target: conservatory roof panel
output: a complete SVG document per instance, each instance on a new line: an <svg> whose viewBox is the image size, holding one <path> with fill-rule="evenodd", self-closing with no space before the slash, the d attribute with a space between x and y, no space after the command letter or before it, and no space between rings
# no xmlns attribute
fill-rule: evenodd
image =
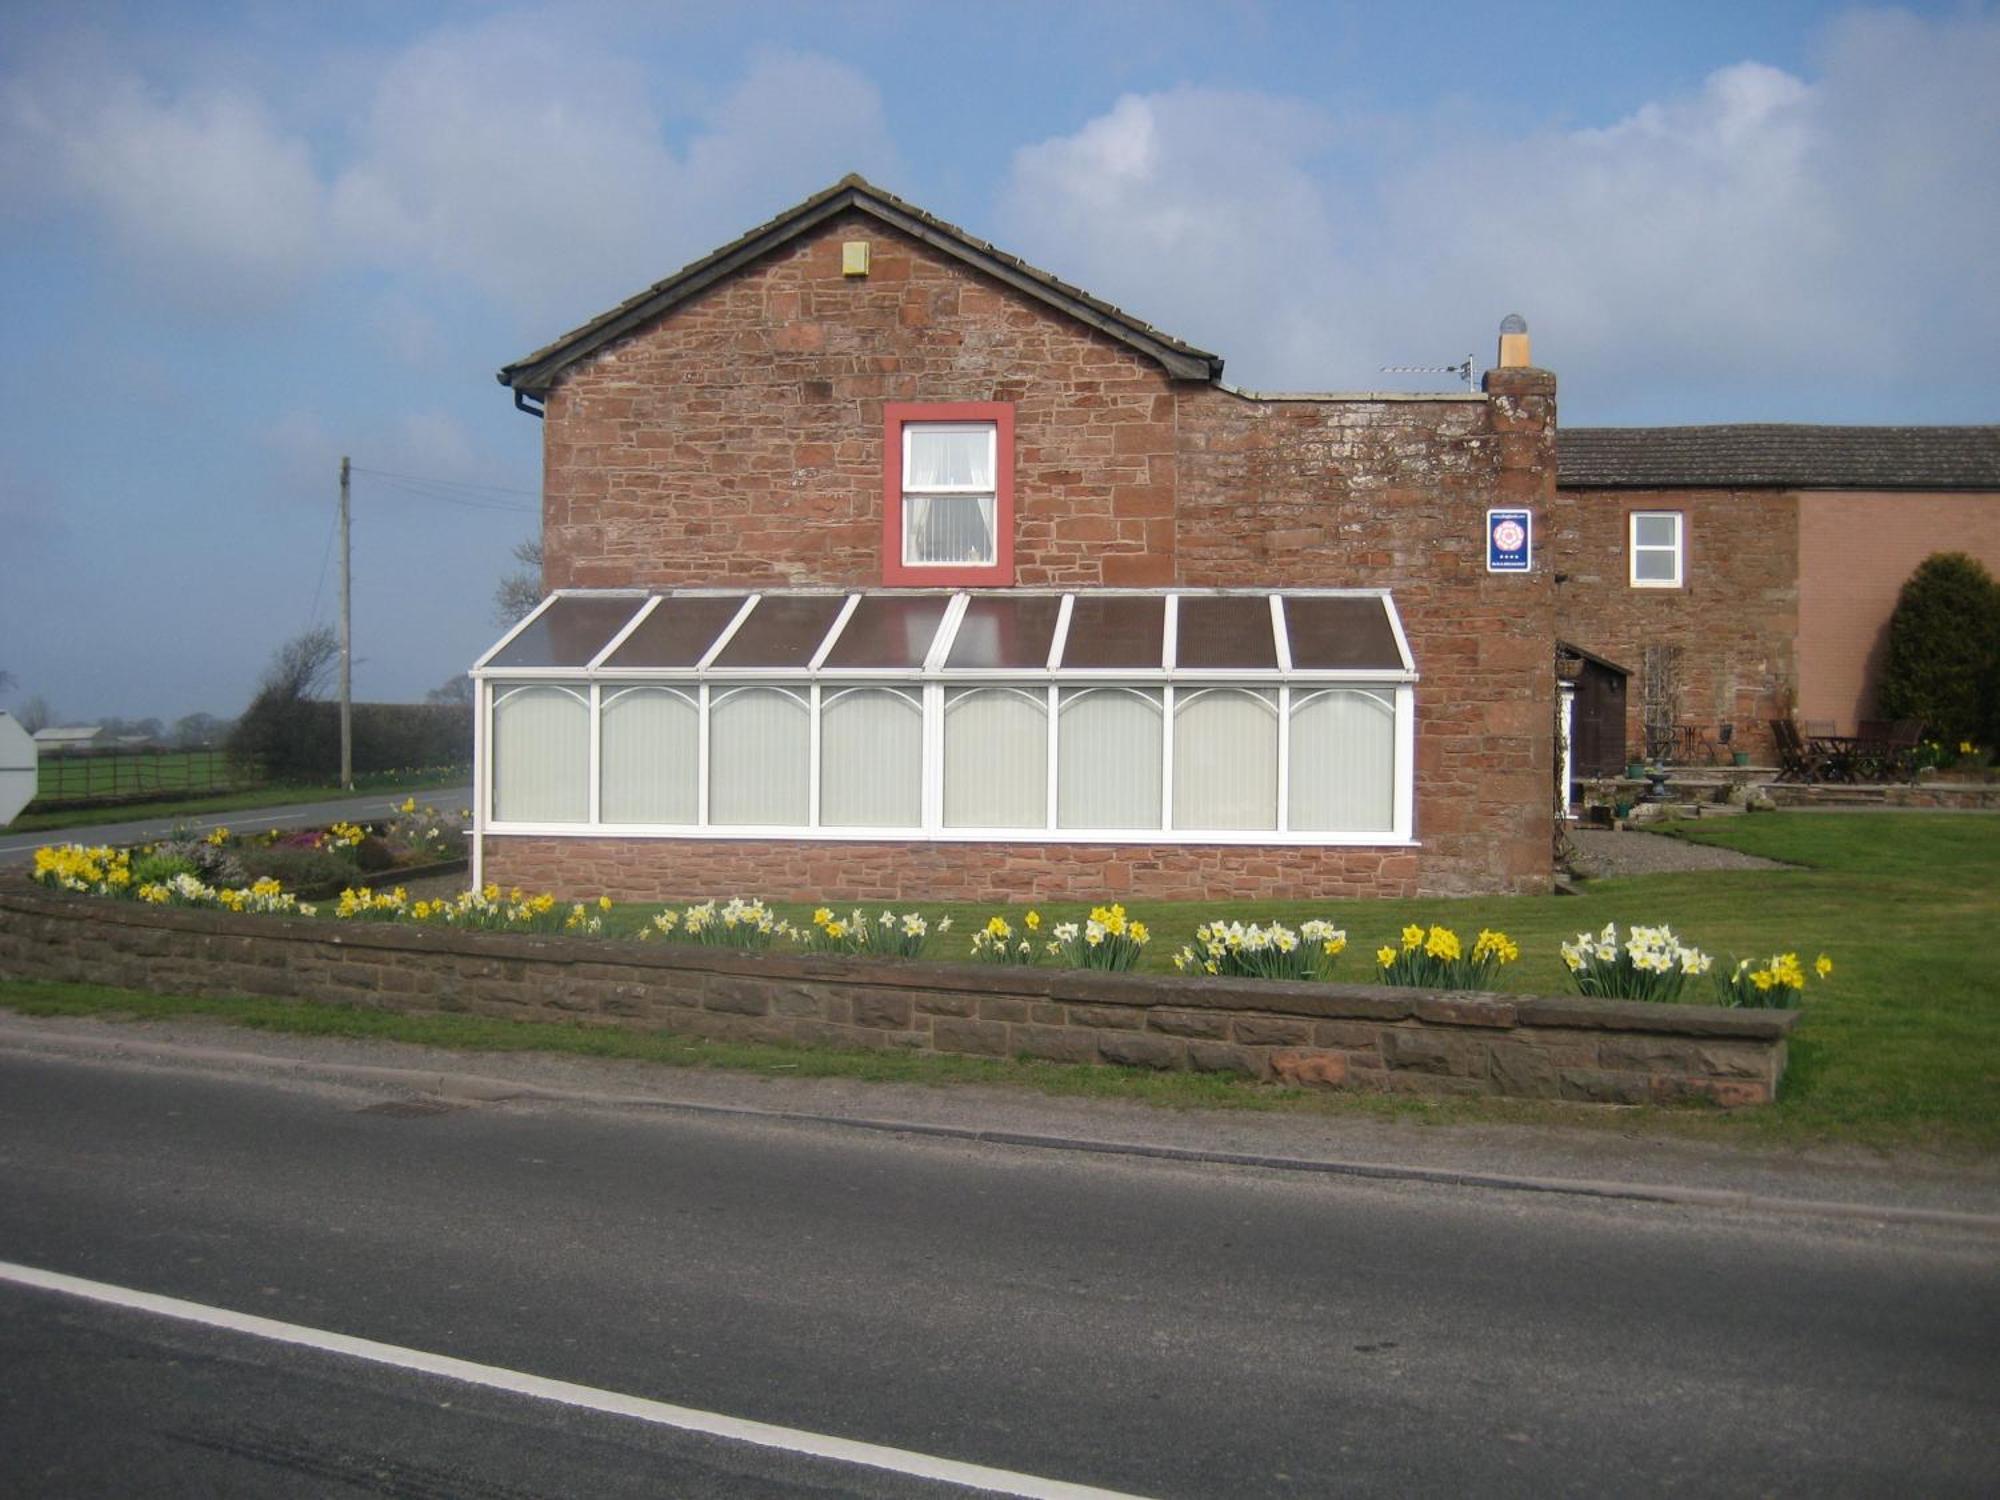
<svg viewBox="0 0 2000 1500"><path fill-rule="evenodd" d="M1176 668L1183 669L1277 670L1278 665L1273 615L1268 595L1183 596L1177 603Z"/></svg>
<svg viewBox="0 0 2000 1500"><path fill-rule="evenodd" d="M1283 608L1293 668L1304 671L1395 670L1405 664L1387 595L1289 595L1285 596Z"/></svg>
<svg viewBox="0 0 2000 1500"><path fill-rule="evenodd" d="M1046 668L1061 612L1062 596L1055 594L992 593L970 596L944 664L946 671L1038 670Z"/></svg>
<svg viewBox="0 0 2000 1500"><path fill-rule="evenodd" d="M846 596L837 594L791 594L771 592L762 595L711 664L719 671L747 669L803 669L809 667L846 606Z"/></svg>
<svg viewBox="0 0 2000 1500"><path fill-rule="evenodd" d="M749 595L743 594L665 596L599 665L612 669L692 668L698 665L727 626L735 619Z"/></svg>
<svg viewBox="0 0 2000 1500"><path fill-rule="evenodd" d="M626 593L609 595L561 594L554 597L494 652L486 665L497 668L583 667L589 665L646 601L644 596Z"/></svg>
<svg viewBox="0 0 2000 1500"><path fill-rule="evenodd" d="M1165 594L1080 593L1074 596L1068 631L1059 665L1065 669L1096 670L1158 670L1164 667Z"/></svg>
<svg viewBox="0 0 2000 1500"><path fill-rule="evenodd" d="M952 601L951 594L879 593L862 596L821 664L828 669L918 669L924 665Z"/></svg>
<svg viewBox="0 0 2000 1500"><path fill-rule="evenodd" d="M601 677L769 674L952 678L984 677L1293 678L1359 677L1413 680L1416 672L1390 595L1368 590L1100 590L1078 591L725 591L565 591L553 596L480 661L479 676Z"/></svg>

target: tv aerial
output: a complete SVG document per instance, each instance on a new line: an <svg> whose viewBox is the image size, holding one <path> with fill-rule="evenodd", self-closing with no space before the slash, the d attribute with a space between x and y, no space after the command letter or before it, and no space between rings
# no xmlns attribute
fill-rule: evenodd
<svg viewBox="0 0 2000 1500"><path fill-rule="evenodd" d="M1382 373L1416 373L1453 375L1463 380L1469 392L1477 390L1477 384L1474 369L1474 357L1469 353L1461 362L1446 366L1387 366L1379 367Z"/></svg>

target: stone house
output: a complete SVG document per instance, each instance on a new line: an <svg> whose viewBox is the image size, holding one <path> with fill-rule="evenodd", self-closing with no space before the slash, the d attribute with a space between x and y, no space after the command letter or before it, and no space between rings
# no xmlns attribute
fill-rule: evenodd
<svg viewBox="0 0 2000 1500"><path fill-rule="evenodd" d="M1631 668L1625 741L1636 753L1647 745L1647 725L1691 724L1711 742L1730 723L1733 740L1764 760L1771 755L1768 720L1790 713L1846 734L1870 716L1889 620L1902 584L1921 560L1937 551L1966 551L2000 574L2000 426L1926 427L1732 425L1655 428L1574 428L1558 438L1558 488L1547 527L1557 634Z"/></svg>
<svg viewBox="0 0 2000 1500"><path fill-rule="evenodd" d="M1260 393L1226 384L1222 361L852 176L499 372L520 407L545 420L545 605L478 662L478 862L482 879L571 893L661 900L738 892L799 899L1306 898L1546 890L1553 828L1556 596L1546 550L1496 509L1546 518L1556 501L1555 381L1511 334L1480 392L1421 395Z"/></svg>

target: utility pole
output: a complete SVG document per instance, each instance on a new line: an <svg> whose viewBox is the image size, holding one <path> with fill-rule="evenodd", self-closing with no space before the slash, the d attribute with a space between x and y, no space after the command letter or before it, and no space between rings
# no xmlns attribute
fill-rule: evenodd
<svg viewBox="0 0 2000 1500"><path fill-rule="evenodd" d="M340 499L339 522L341 564L340 689L340 783L345 790L353 787L352 766L351 683L352 648L350 525L350 459L343 455L340 468Z"/></svg>

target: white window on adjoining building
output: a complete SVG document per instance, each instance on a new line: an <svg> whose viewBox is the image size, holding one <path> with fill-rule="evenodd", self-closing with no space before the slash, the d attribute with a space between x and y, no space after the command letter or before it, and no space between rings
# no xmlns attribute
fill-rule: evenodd
<svg viewBox="0 0 2000 1500"><path fill-rule="evenodd" d="M1684 518L1682 513L1637 511L1630 515L1630 582L1632 587L1679 588L1684 584Z"/></svg>

